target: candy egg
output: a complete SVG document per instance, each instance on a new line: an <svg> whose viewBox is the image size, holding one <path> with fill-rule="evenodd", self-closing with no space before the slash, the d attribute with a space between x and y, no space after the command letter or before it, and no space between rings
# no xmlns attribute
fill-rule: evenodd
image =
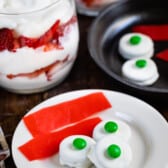
<svg viewBox="0 0 168 168"><path fill-rule="evenodd" d="M132 160L132 151L130 145L123 140L122 139L120 136L106 136L100 140L94 145L92 146L90 151L88 155L89 159L92 161L96 168L113 168L111 167L118 168L129 168L129 166Z"/></svg>
<svg viewBox="0 0 168 168"><path fill-rule="evenodd" d="M95 144L95 141L91 138L87 136L81 135L74 135L66 138L62 141L60 145L59 156L60 164L65 166L81 168L86 168L90 166L91 164L90 160L88 159L87 155L92 145Z"/></svg>
<svg viewBox="0 0 168 168"><path fill-rule="evenodd" d="M96 126L93 131L93 138L97 141L108 135L115 136L116 136L116 135L121 137L125 140L128 140L130 138L131 134L131 130L129 126L129 125L124 122L120 120L112 119L114 120L105 120L96 125Z"/></svg>
<svg viewBox="0 0 168 168"><path fill-rule="evenodd" d="M139 33L130 33L126 34L122 37L121 38L119 42L119 52L121 56L125 59L131 59L139 57L143 57L150 58L153 56L154 50L154 44L152 40L149 36Z"/></svg>
<svg viewBox="0 0 168 168"><path fill-rule="evenodd" d="M156 64L155 63L153 60L146 58L138 58L130 60L129 60L124 63L122 67L122 73L125 78L134 83L140 85L150 85L152 84L158 79L159 75Z"/></svg>

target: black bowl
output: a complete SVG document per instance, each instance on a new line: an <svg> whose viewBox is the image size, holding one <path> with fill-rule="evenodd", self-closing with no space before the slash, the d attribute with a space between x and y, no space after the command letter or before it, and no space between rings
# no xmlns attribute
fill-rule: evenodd
<svg viewBox="0 0 168 168"><path fill-rule="evenodd" d="M126 1L121 1L120 3L116 3L104 9L97 18L96 18L91 26L88 36L88 46L91 56L98 66L104 70L107 74L121 83L134 89L139 91L143 91L149 93L155 93L168 94L168 62L157 59L154 55L153 59L157 65L160 76L156 83L151 86L140 86L132 83L122 77L121 70L122 65L125 60L121 58L120 54L118 52L118 42L122 35L126 33L131 32L131 27L138 24L164 24L168 23L168 8L167 1L153 1L149 0L141 1L130 0ZM155 54L160 51L168 47L168 42L156 42L155 45Z"/></svg>

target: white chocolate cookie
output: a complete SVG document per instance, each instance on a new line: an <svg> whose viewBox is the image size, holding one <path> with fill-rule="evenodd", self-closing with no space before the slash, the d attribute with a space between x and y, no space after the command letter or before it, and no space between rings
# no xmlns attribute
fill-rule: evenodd
<svg viewBox="0 0 168 168"><path fill-rule="evenodd" d="M127 141L131 136L131 130L129 126L124 122L120 120L121 121L114 119L116 120L105 120L96 125L96 126L93 131L93 138L97 141L101 139L106 136L120 136L123 140Z"/></svg>
<svg viewBox="0 0 168 168"><path fill-rule="evenodd" d="M87 136L81 135L73 135L75 136L70 136L66 138L62 141L60 145L59 156L60 164L66 166L70 167L83 168L88 168L91 164L90 160L88 159L87 155L91 147L91 146L95 144L95 141L91 138Z"/></svg>
<svg viewBox="0 0 168 168"><path fill-rule="evenodd" d="M122 67L122 75L127 79L133 83L140 85L150 85L152 84L158 79L159 75L157 68L157 67L154 61L148 58L137 58L135 59L129 60L124 63Z"/></svg>
<svg viewBox="0 0 168 168"><path fill-rule="evenodd" d="M91 161L92 161L96 168L129 168L129 166L132 160L132 151L129 145L129 144L122 140L122 138L118 136L107 136L103 138L94 145L92 146L91 151L90 151L88 156Z"/></svg>
<svg viewBox="0 0 168 168"><path fill-rule="evenodd" d="M139 57L143 57L150 58L153 56L154 50L154 44L152 40L149 36L139 33L129 33L127 34L126 34L122 37L121 38L119 42L119 52L124 59L131 59Z"/></svg>

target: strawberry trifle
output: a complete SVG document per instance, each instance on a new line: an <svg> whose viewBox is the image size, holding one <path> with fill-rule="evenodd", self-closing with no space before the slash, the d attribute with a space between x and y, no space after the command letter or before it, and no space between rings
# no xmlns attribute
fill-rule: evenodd
<svg viewBox="0 0 168 168"><path fill-rule="evenodd" d="M79 40L79 34L77 20L75 10L75 5L73 0L1 0L0 3L0 86L10 91L18 93L31 93L43 91L56 85L63 81L70 71L76 58Z"/></svg>

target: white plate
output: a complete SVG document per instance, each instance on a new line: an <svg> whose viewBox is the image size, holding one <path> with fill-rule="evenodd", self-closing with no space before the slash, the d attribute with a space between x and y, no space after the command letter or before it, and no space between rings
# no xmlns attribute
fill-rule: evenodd
<svg viewBox="0 0 168 168"><path fill-rule="evenodd" d="M28 114L41 108L72 99L91 93L96 92L103 92L108 99L112 103L112 108L102 113L97 114L104 119L109 118L113 119L113 118L122 120L126 122L130 125L132 132L132 136L130 142L131 147L133 152L133 160L131 164L130 168L168 168L168 125L166 120L160 115L158 111L146 103L134 97L124 94L118 92L103 90L81 90L62 94L49 99L40 104L31 110ZM13 158L17 168L62 168L59 164L57 155L47 159L43 160L33 161L29 161L19 152L18 147L26 142L32 138L32 137L26 128L22 120L21 120L17 127L13 137L12 146L12 152Z"/></svg>

